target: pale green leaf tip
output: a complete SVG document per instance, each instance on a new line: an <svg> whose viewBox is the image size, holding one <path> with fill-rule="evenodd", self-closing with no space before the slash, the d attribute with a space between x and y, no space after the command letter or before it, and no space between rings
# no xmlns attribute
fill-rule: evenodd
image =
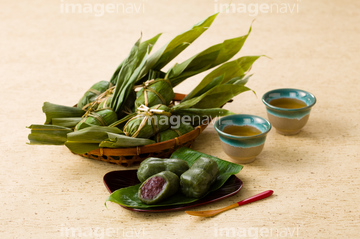
<svg viewBox="0 0 360 239"><path fill-rule="evenodd" d="M248 90L250 90L254 93L257 98L258 98L258 97L255 91L251 89Z"/></svg>
<svg viewBox="0 0 360 239"><path fill-rule="evenodd" d="M231 111L228 111L228 115L234 115L235 113Z"/></svg>
<svg viewBox="0 0 360 239"><path fill-rule="evenodd" d="M250 34L252 30L252 26L256 19L253 19L250 25L250 27L247 35L249 35Z"/></svg>

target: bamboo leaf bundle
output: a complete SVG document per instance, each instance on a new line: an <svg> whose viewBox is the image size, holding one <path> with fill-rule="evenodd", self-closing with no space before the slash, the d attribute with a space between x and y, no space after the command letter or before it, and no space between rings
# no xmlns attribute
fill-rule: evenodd
<svg viewBox="0 0 360 239"><path fill-rule="evenodd" d="M143 105L150 107L159 104L167 105L171 102L175 95L173 88L170 81L166 79L163 79L159 78L154 80L146 81L143 86L138 93L138 96L135 101L135 108L137 108Z"/></svg>
<svg viewBox="0 0 360 239"><path fill-rule="evenodd" d="M137 115L128 120L124 127L123 131L125 135L130 136L136 138L149 138L153 136L157 133L165 130L170 127L169 120L170 115L171 117L170 108L164 105L159 104L150 108L146 107L140 108L140 109Z"/></svg>
<svg viewBox="0 0 360 239"><path fill-rule="evenodd" d="M245 86L251 76L248 73L252 65L261 56L244 56L232 61L228 61L241 50L251 31L251 27L246 35L226 40L219 44L214 45L198 53L181 63L175 65L165 72L163 68L209 28L218 14L215 14L196 24L190 29L178 35L154 53L150 53L161 35L161 33L143 42L140 37L135 43L127 56L116 69L109 81L101 81L91 86L89 90L81 97L76 107L65 106L45 102L42 109L47 118L44 125L30 125L31 132L29 136L30 144L64 144L74 153L83 154L100 147L113 148L121 148L141 146L157 142L161 142L185 134L201 124L206 124L215 117L228 115L233 113L221 107L238 94L251 90ZM206 75L196 87L178 104L173 101L175 94L173 88L187 79L215 67L216 68ZM171 119L185 116L191 119L190 123L181 122L180 127L176 129L172 127Z"/></svg>
<svg viewBox="0 0 360 239"><path fill-rule="evenodd" d="M180 127L171 127L171 128L164 131L158 133L155 137L156 142L161 142L176 138L189 132L193 130L195 128L189 123L182 123L178 126Z"/></svg>
<svg viewBox="0 0 360 239"><path fill-rule="evenodd" d="M90 89L86 91L82 98L81 98L77 104L77 108L85 110L89 105L91 102L95 101L97 97L108 89L112 87L112 85L110 82L106 81L101 81L94 84L94 85L90 87Z"/></svg>
<svg viewBox="0 0 360 239"><path fill-rule="evenodd" d="M101 126L107 126L117 121L117 114L110 108L104 108L99 110L88 112L85 117L83 117L81 121L75 126L75 130L79 130L87 127L96 125Z"/></svg>

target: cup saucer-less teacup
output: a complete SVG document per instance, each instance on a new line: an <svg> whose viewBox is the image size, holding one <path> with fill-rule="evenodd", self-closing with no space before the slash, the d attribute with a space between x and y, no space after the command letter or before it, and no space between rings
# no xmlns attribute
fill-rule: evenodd
<svg viewBox="0 0 360 239"><path fill-rule="evenodd" d="M223 117L219 119L215 122L215 129L218 133L221 143L223 149L226 154L233 159L237 163L249 163L254 161L256 156L260 154L264 146L265 141L267 133L271 130L271 125L268 120L258 116L245 114L236 114ZM247 130L244 133L243 129Z"/></svg>
<svg viewBox="0 0 360 239"><path fill-rule="evenodd" d="M301 129L305 126L309 118L311 108L316 103L316 99L314 95L306 91L298 89L286 88L278 89L272 90L268 92L263 95L262 100L266 107L268 118L272 125L278 133L285 135L293 135L299 133Z"/></svg>

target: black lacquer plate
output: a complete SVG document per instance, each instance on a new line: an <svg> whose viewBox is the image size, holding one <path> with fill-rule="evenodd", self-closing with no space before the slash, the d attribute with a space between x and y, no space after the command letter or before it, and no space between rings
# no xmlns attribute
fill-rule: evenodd
<svg viewBox="0 0 360 239"><path fill-rule="evenodd" d="M194 202L186 204L160 207L146 208L148 209L140 208L133 208L121 206L129 210L140 212L164 212L181 210L197 206L203 205L223 199L231 196L236 194L241 189L243 184L241 180L234 175L232 175L225 183L221 188L209 194L205 197ZM135 185L140 183L138 179L136 174L137 170L122 170L118 171L112 171L104 175L103 180L106 187L110 193L122 188Z"/></svg>

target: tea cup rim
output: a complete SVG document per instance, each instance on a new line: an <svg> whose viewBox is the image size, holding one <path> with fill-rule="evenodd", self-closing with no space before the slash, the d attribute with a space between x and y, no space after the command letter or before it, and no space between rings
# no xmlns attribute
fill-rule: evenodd
<svg viewBox="0 0 360 239"><path fill-rule="evenodd" d="M314 94L311 93L305 90L293 88L277 88L279 89L275 89L265 92L262 97L262 102L264 103L266 107L277 110L282 111L298 111L308 109L314 106L317 100ZM310 95L313 100L313 101L311 104L304 107L292 109L286 108L277 107L270 104L265 100L265 96L271 93L276 92L281 90L286 90L299 91L307 94ZM294 98L292 97L278 97L281 98Z"/></svg>
<svg viewBox="0 0 360 239"><path fill-rule="evenodd" d="M215 130L221 135L229 138L236 139L248 139L261 137L266 135L267 134L268 134L272 127L271 123L266 119L262 117L256 115L246 114L232 114L234 115L230 115L222 117L217 120L214 125ZM257 118L263 120L269 126L268 129L260 134L249 136L241 136L229 134L224 132L217 127L220 125L221 120L223 120L227 118L235 117L239 117L238 116L244 117L248 116L247 117ZM250 125L251 127L251 124L247 124Z"/></svg>

